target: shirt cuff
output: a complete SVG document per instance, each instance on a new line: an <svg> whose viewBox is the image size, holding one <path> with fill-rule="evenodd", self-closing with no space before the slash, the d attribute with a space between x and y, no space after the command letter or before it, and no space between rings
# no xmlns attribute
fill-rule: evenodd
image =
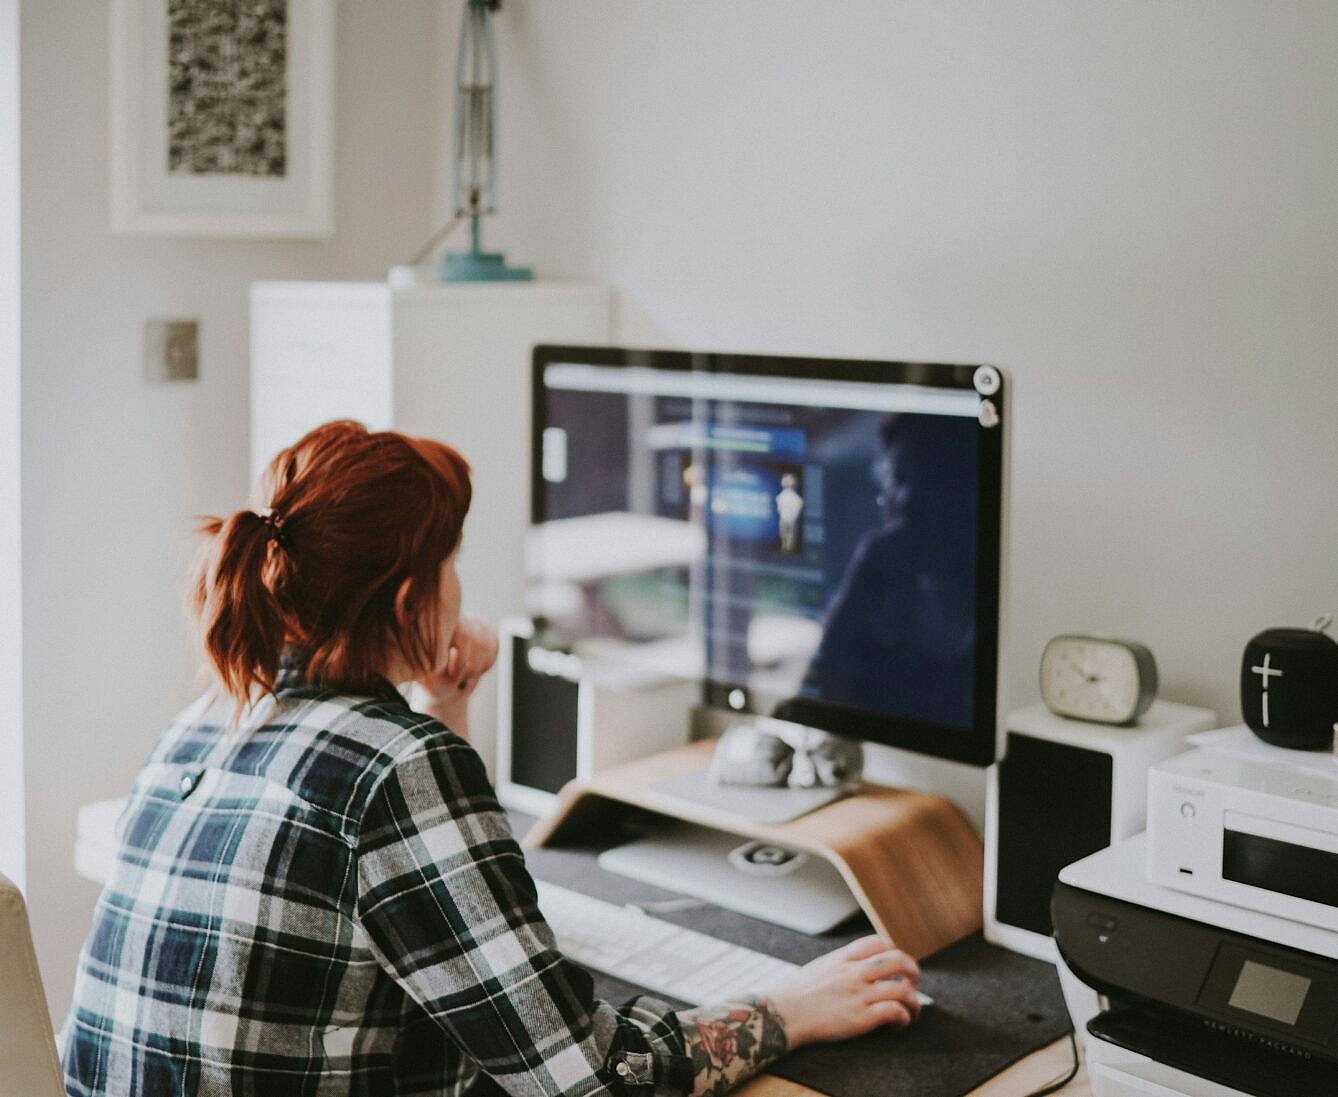
<svg viewBox="0 0 1338 1097"><path fill-rule="evenodd" d="M686 1052L686 1046L674 1008L659 999L644 995L628 1001L619 1011L644 1032L648 1046L645 1050L615 1047L608 1058L608 1064L619 1085L618 1092L637 1097L685 1097L692 1092L695 1075L692 1061Z"/></svg>

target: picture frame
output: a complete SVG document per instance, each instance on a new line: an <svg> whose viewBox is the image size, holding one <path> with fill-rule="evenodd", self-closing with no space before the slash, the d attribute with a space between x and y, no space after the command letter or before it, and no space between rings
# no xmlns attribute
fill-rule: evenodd
<svg viewBox="0 0 1338 1097"><path fill-rule="evenodd" d="M124 233L321 239L333 233L334 0L265 0L242 6L227 0L111 0L110 190L112 231Z"/></svg>

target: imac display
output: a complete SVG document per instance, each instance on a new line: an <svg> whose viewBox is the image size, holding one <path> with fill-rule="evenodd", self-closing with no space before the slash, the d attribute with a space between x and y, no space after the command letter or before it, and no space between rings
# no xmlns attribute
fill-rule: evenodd
<svg viewBox="0 0 1338 1097"><path fill-rule="evenodd" d="M708 704L769 715L840 734L982 765L995 757L1006 394L1000 374L990 367L549 346L534 352L533 534L528 556L529 607L581 658L646 676L671 675L701 679Z"/></svg>

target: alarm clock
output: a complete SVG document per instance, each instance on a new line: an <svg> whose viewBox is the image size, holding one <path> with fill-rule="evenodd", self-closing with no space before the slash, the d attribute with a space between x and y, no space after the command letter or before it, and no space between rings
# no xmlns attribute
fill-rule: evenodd
<svg viewBox="0 0 1338 1097"><path fill-rule="evenodd" d="M1272 628L1255 635L1247 644L1242 659L1240 677L1241 710L1245 722L1260 739L1272 745L1297 749L1328 749L1334 744L1338 717L1338 643L1322 630L1330 621L1321 617L1312 628Z"/></svg>
<svg viewBox="0 0 1338 1097"><path fill-rule="evenodd" d="M1154 656L1146 646L1132 641L1098 636L1068 634L1054 637L1045 645L1040 664L1040 688L1043 701L1050 710L1061 716L1105 724L1131 724L1148 709L1156 695L1158 678Z"/></svg>

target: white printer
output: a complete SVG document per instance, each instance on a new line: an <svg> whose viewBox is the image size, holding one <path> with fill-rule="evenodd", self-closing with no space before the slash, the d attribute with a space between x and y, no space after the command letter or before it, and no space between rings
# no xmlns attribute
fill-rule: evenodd
<svg viewBox="0 0 1338 1097"><path fill-rule="evenodd" d="M1138 835L1062 869L1051 904L1061 981L1077 1032L1083 1036L1093 1097L1333 1097L1338 1093L1338 932L1148 881L1146 835Z"/></svg>

